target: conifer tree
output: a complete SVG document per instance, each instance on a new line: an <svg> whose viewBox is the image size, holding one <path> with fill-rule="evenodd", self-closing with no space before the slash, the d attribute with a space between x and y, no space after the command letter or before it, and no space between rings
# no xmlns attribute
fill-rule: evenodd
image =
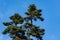
<svg viewBox="0 0 60 40"><path fill-rule="evenodd" d="M39 20L44 21L44 20L41 16L43 15L41 14L42 10L41 9L37 9L35 5L36 4L31 4L28 9L26 13L25 11L26 17L23 17L17 13L16 12L13 16L9 17L12 21L10 22L3 22L4 26L7 26L7 28L1 33L5 34L9 34L9 35L12 39L13 40L34 40L30 38L31 34L32 36L37 38L37 40L43 40L43 36L45 31L45 29L39 28L40 27L33 24L33 20L36 21L37 21L38 18ZM20 26L17 25L20 24Z"/></svg>

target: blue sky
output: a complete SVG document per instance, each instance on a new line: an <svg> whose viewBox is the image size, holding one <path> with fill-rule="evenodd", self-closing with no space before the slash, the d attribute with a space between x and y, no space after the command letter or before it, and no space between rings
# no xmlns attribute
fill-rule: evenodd
<svg viewBox="0 0 60 40"><path fill-rule="evenodd" d="M31 4L35 4L37 8L38 9L42 9L43 10L42 13L42 17L44 17L46 19L42 22L38 20L39 21L35 22L33 23L36 24L40 26L42 27L40 28L45 28L46 32L45 30L45 34L43 38L45 40L60 40L60 31L59 33L60 27L59 28L60 24L60 4L59 6L60 2L59 0L0 0L0 40L5 40L3 39L7 40L11 40L11 38L7 35L2 35L2 32L6 27L1 23L5 22L10 21L9 17L15 13L19 13L20 15L25 16L24 12L26 12L28 8L29 5Z"/></svg>

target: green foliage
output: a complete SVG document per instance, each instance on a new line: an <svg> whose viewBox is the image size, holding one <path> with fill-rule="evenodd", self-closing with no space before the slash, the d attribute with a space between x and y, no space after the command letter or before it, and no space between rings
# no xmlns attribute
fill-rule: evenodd
<svg viewBox="0 0 60 40"><path fill-rule="evenodd" d="M8 26L14 24L11 22L3 22L3 25Z"/></svg>
<svg viewBox="0 0 60 40"><path fill-rule="evenodd" d="M20 15L16 13L17 14L15 14L9 18L16 24L22 24L23 23L23 19Z"/></svg>
<svg viewBox="0 0 60 40"><path fill-rule="evenodd" d="M36 21L38 19L40 19L41 21L45 20L41 17L42 13L41 15L42 10L40 8L39 10L35 8L37 7L33 4L31 5L30 5L28 10L25 14L33 17L30 17Z"/></svg>
<svg viewBox="0 0 60 40"><path fill-rule="evenodd" d="M41 15L42 10L40 9L38 10L35 5L36 4L32 4L31 6L30 4L28 11L24 14L28 15L25 17L21 17L21 15L20 15L17 13L16 13L9 18L13 21L9 22L3 22L3 25L8 27L1 33L5 34L9 34L9 35L12 39L13 40L34 40L30 38L30 34L31 35L41 40L42 40L42 38L45 33L45 29L39 28L39 26L34 25L32 20L37 21L37 19L40 19L42 21L45 19L43 18L42 17L42 13ZM19 24L20 24L20 26L16 25Z"/></svg>

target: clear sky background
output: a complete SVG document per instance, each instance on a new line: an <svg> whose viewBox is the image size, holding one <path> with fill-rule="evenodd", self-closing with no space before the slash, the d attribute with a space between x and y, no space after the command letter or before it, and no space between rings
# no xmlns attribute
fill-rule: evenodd
<svg viewBox="0 0 60 40"><path fill-rule="evenodd" d="M2 31L6 28L2 23L5 22L10 21L9 17L15 13L19 13L20 15L25 16L25 14L24 14L27 10L29 5L31 4L35 4L37 8L38 9L42 9L43 10L42 13L42 17L44 17L46 19L42 22L38 20L37 22L34 22L34 24L38 25L42 28L45 28L45 34L43 38L45 40L60 40L60 0L0 0L0 40L11 40L11 38L7 35L2 35ZM35 37L34 40L36 40Z"/></svg>

